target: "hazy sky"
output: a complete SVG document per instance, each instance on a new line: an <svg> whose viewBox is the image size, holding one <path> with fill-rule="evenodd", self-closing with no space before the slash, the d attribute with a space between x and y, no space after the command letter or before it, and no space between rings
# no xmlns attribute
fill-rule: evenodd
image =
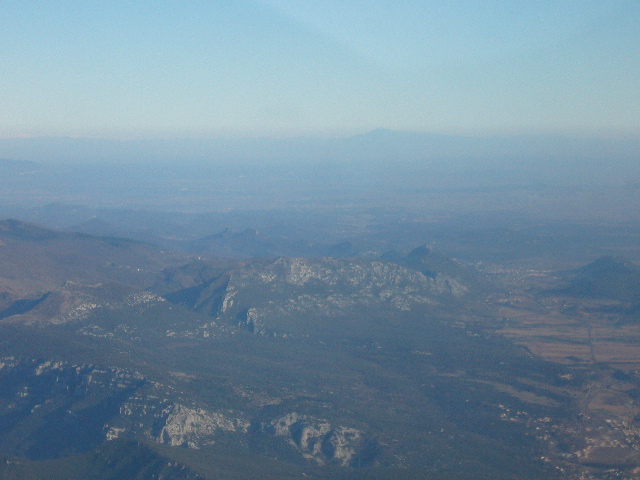
<svg viewBox="0 0 640 480"><path fill-rule="evenodd" d="M626 0L489 1L342 0L76 1L0 0L0 136L69 135L112 137L178 137L346 135L380 127L440 133L495 134L554 132L604 135L640 134L640 1Z"/></svg>

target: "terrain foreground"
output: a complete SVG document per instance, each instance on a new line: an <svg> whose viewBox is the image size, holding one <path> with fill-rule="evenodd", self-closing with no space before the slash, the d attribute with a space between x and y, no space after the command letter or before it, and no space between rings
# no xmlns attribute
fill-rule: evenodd
<svg viewBox="0 0 640 480"><path fill-rule="evenodd" d="M175 253L143 242L56 231L9 219L0 223L0 478L166 478L185 479L316 478L525 479L558 478L585 479L636 478L640 473L640 384L639 269L633 263L609 257L570 272L494 267L478 270L426 248L374 257L286 257L234 260ZM610 288L616 281L630 288Z"/></svg>

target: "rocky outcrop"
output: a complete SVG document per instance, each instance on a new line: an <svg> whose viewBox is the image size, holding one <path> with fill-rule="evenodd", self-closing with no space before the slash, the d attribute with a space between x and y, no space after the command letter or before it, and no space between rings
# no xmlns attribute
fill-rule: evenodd
<svg viewBox="0 0 640 480"><path fill-rule="evenodd" d="M329 463L345 466L351 465L362 445L362 433L357 429L341 426L333 426L330 422L307 415L300 415L294 412L274 420L262 428L266 431L271 432L279 437L284 437L288 443L297 449L307 459L314 460L321 465Z"/></svg>
<svg viewBox="0 0 640 480"><path fill-rule="evenodd" d="M231 411L221 412L186 406L170 399L173 395L169 387L149 380L139 373L120 368L70 364L66 362L49 360L43 361L7 357L0 360L0 416L8 414L17 415L20 419L19 424L27 425L32 421L46 421L47 415L52 416L51 408L55 405L66 405L63 422L67 424L76 423L81 419L83 429L93 431L96 441L120 438L142 438L169 445L196 448L213 443L215 435L220 431L246 433L250 424L243 416Z"/></svg>
<svg viewBox="0 0 640 480"><path fill-rule="evenodd" d="M218 316L258 334L275 333L289 334L294 332L288 329L282 330L281 323L296 323L295 319L316 317L337 318L367 311L388 311L395 314L399 311L409 311L419 306L438 305L443 299L462 296L468 292L467 287L456 278L440 274L429 276L413 269L393 262L362 259L348 260L333 258L315 259L293 258L280 258L268 264L249 264L232 272L220 301Z"/></svg>
<svg viewBox="0 0 640 480"><path fill-rule="evenodd" d="M86 451L106 440L125 439L142 439L167 445L198 449L215 443L220 435L255 435L251 419L241 412L189 406L177 400L172 388L148 379L139 373L115 367L102 367L95 365L77 365L62 361L26 359L7 357L0 360L0 416L9 414L20 419L15 425L19 430L29 432L31 423L41 425L52 419L70 429L75 424L85 432L90 431L93 442L74 441L64 447L70 452ZM293 412L266 422L256 422L260 425L259 434L271 436L274 442L284 440L293 447L305 458L319 464L352 465L363 445L363 433L357 429L334 424L327 420ZM53 457L66 452L53 443L43 457ZM37 442L41 439L26 437L24 443ZM52 439L56 432L54 428L45 434ZM10 427L0 435L12 435Z"/></svg>
<svg viewBox="0 0 640 480"><path fill-rule="evenodd" d="M217 431L235 432L246 433L250 424L241 418L229 416L215 412L208 412L203 409L189 408L179 404L173 404L162 412L164 416L161 421L162 427L159 434L155 439L156 442L176 446L187 446L191 448L197 448L201 446L214 443L214 438Z"/></svg>

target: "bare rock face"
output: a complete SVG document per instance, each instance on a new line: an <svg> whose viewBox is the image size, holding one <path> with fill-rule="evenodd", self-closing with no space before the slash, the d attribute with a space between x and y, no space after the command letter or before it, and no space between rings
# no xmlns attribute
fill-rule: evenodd
<svg viewBox="0 0 640 480"><path fill-rule="evenodd" d="M17 299L0 313L0 322L5 323L56 325L71 323L81 323L88 319L95 310L102 309L115 311L124 307L133 307L165 302L164 298L151 292L135 289L120 285L98 283L93 285L87 285L69 281L60 287L45 293L38 292L30 297Z"/></svg>
<svg viewBox="0 0 640 480"><path fill-rule="evenodd" d="M202 409L189 408L179 404L175 404L165 409L162 413L166 415L163 420L164 424L159 434L154 441L175 446L187 446L191 448L199 448L200 446L214 443L214 438L217 431L237 432L246 433L250 423L240 418L233 418L217 412L208 412Z"/></svg>
<svg viewBox="0 0 640 480"><path fill-rule="evenodd" d="M272 432L277 436L286 438L287 442L300 451L305 458L316 461L320 465L331 463L343 466L349 466L362 445L362 433L355 429L342 426L334 426L326 420L320 419L306 415L300 415L294 412L272 421L267 430Z"/></svg>
<svg viewBox="0 0 640 480"><path fill-rule="evenodd" d="M134 393L122 403L118 417L114 417L108 425L107 440L118 438L143 438L153 442L196 449L215 443L217 435L222 432L246 434L251 424L242 413L229 410L215 410L202 406L198 407L185 405L172 399L171 388L155 382L148 382L145 386Z"/></svg>
<svg viewBox="0 0 640 480"><path fill-rule="evenodd" d="M458 297L468 294L468 288L457 279L440 273L428 276L416 270L393 262L362 259L348 260L333 258L314 259L296 258L280 258L266 265L250 264L232 272L220 301L219 315L246 328L255 333L292 333L281 329L281 319L315 316L339 318L350 312L361 312L366 310L409 311L419 306L439 304L443 298Z"/></svg>
<svg viewBox="0 0 640 480"><path fill-rule="evenodd" d="M364 260L346 260L333 258L317 259L295 258L280 258L269 265L259 268L251 267L238 271L232 278L233 286L238 289L258 284L270 285L278 289L285 289L287 285L295 287L317 286L326 290L336 290L352 292L361 292L382 299L397 295L419 292L424 295L434 295L451 291L443 277L439 282L417 271L392 262Z"/></svg>
<svg viewBox="0 0 640 480"><path fill-rule="evenodd" d="M144 377L138 373L117 367L105 367L87 364L73 364L69 362L12 357L5 357L0 362L0 416L5 419L12 418L11 422L5 423L0 435L0 442L17 435L22 441L16 442L13 453L35 459L46 459L87 451L102 443L109 432L109 422L120 415L120 402L132 395L146 383Z"/></svg>
<svg viewBox="0 0 640 480"><path fill-rule="evenodd" d="M48 451L41 454L42 458L55 457L63 452L62 448L75 452L90 449L105 440L126 439L142 439L167 445L198 449L215 443L219 434L225 434L225 442L235 435L251 435L251 419L241 412L210 409L206 406L198 407L186 405L177 400L170 387L150 380L138 373L124 369L103 367L92 365L76 365L58 361L46 361L5 357L0 362L0 385L4 388L0 400L0 415L20 413L21 420L17 427L22 430L33 422L42 422L53 415L62 414L65 428L75 425L85 431L90 431L93 441L86 444L70 439L68 445L50 445ZM336 425L327 420L293 412L262 424L261 433L272 437L277 442L283 439L298 451L304 458L317 463L350 466L362 447L363 434L357 429ZM39 438L26 438L25 443L41 441ZM0 435L10 435L12 431L8 430ZM103 409L102 404L111 406Z"/></svg>

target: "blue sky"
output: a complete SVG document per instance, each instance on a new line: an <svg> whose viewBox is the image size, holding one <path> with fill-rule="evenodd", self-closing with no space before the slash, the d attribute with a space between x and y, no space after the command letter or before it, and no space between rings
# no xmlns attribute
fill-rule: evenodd
<svg viewBox="0 0 640 480"><path fill-rule="evenodd" d="M115 138L229 137L322 135L341 137L378 128L472 135L547 133L611 136L640 134L640 3L636 1L467 1L361 0L109 1L32 1L0 0L0 136L91 136Z"/></svg>

